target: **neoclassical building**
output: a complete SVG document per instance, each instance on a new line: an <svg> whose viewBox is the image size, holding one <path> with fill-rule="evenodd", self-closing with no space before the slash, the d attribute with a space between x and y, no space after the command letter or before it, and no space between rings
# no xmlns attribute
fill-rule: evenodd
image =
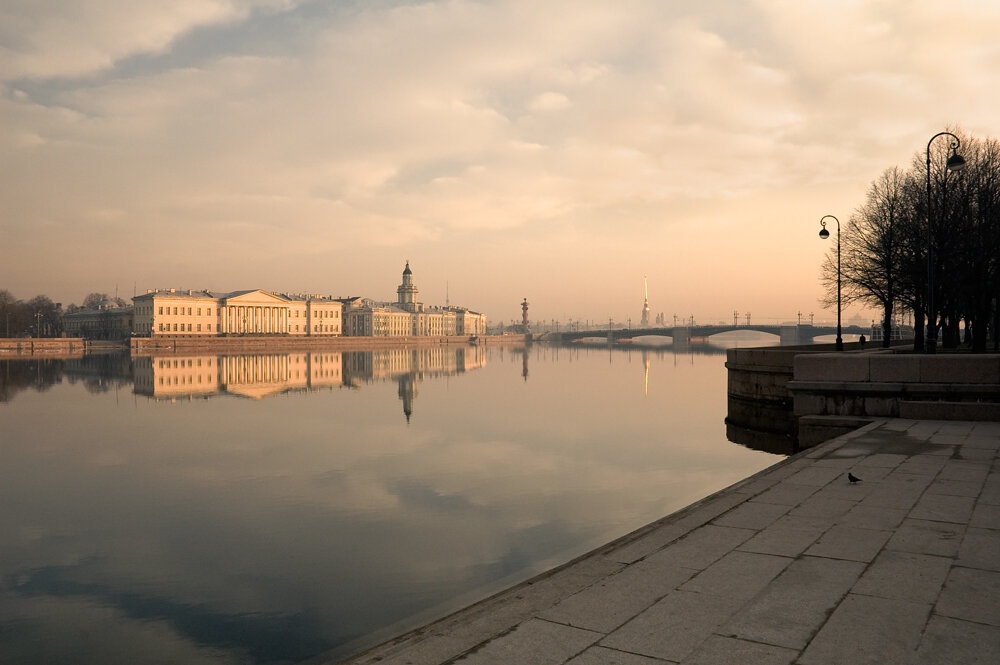
<svg viewBox="0 0 1000 665"><path fill-rule="evenodd" d="M267 335L316 336L337 336L342 334L342 302L333 298L317 296L294 296L270 293L260 290L238 291L223 294L206 291L157 289L133 298L133 335L150 337L183 335L190 336Z"/></svg>
<svg viewBox="0 0 1000 665"><path fill-rule="evenodd" d="M417 300L418 291L407 261L397 293L397 302L390 303L361 298L338 299L316 295L292 295L267 292L259 289L226 293L193 290L155 289L133 298L132 335L138 337L179 336L229 336L252 335L317 336L477 336L486 334L486 315L460 307L427 307Z"/></svg>
<svg viewBox="0 0 1000 665"><path fill-rule="evenodd" d="M344 336L377 336L384 337L427 336L477 336L486 334L486 315L460 307L427 307L417 300L418 289L414 283L411 269L407 261L402 274L402 282L397 288L397 300L393 302L380 302L365 298L344 299Z"/></svg>

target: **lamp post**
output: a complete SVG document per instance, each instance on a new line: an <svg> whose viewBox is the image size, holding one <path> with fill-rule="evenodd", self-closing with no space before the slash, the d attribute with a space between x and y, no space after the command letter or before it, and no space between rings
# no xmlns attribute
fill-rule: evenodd
<svg viewBox="0 0 1000 665"><path fill-rule="evenodd" d="M930 149L934 140L941 136L949 136L953 139L950 143L951 153L946 162L946 171L961 171L966 165L964 158L956 152L960 145L960 141L957 136L949 132L938 132L928 142L926 150L926 176L927 220L927 267L928 275L927 316L926 354L936 354L937 340L937 320L934 302L934 250L932 226L931 203Z"/></svg>
<svg viewBox="0 0 1000 665"><path fill-rule="evenodd" d="M843 351L843 344L841 322L841 262L840 239L840 232L839 219L832 215L824 215L820 221L822 227L819 233L819 237L824 240L828 238L830 234L826 227L826 218L833 218L837 223L837 330L836 343L835 347L836 351Z"/></svg>

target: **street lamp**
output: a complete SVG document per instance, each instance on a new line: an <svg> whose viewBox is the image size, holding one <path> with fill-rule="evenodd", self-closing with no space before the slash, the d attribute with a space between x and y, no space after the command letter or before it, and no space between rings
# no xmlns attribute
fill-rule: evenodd
<svg viewBox="0 0 1000 665"><path fill-rule="evenodd" d="M820 221L822 227L819 233L819 237L824 240L828 238L830 234L826 227L826 218L833 218L837 223L837 334L835 347L836 351L843 351L843 343L841 325L841 262L840 239L840 232L839 219L832 215L824 215Z"/></svg>
<svg viewBox="0 0 1000 665"><path fill-rule="evenodd" d="M927 239L927 261L928 279L926 354L936 354L937 340L937 325L934 301L934 249L932 228L931 201L930 152L931 145L935 139L941 136L949 136L953 139L950 143L951 153L946 162L946 170L956 172L964 169L966 163L963 157L957 153L957 148L961 146L958 137L949 132L938 132L927 142L926 154Z"/></svg>

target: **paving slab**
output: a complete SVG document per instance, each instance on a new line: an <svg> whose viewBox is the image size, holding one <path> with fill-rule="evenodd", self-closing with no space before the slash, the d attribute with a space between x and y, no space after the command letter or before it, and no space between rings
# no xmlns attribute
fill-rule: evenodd
<svg viewBox="0 0 1000 665"><path fill-rule="evenodd" d="M791 558L771 555L737 551L733 551L678 588L682 590L748 600L757 594L765 587L792 562Z"/></svg>
<svg viewBox="0 0 1000 665"><path fill-rule="evenodd" d="M455 662L464 665L508 665L512 663L518 663L522 665L561 665L601 638L602 634L535 619L531 619L519 625L512 631L486 644L481 648L459 658Z"/></svg>
<svg viewBox="0 0 1000 665"><path fill-rule="evenodd" d="M752 552L790 557L796 557L815 542L825 531L828 525L825 520L810 517L784 516L749 540L738 547L740 551Z"/></svg>
<svg viewBox="0 0 1000 665"><path fill-rule="evenodd" d="M773 486L749 500L752 503L758 503L776 504L786 506L796 506L817 491L817 487L782 482Z"/></svg>
<svg viewBox="0 0 1000 665"><path fill-rule="evenodd" d="M848 525L838 524L826 531L815 544L805 551L805 555L866 562L872 561L892 535L892 531L862 528Z"/></svg>
<svg viewBox="0 0 1000 665"><path fill-rule="evenodd" d="M606 578L600 582L564 599L557 604L539 613L541 618L577 627L605 632L610 632L645 609L696 574L697 570L675 566L657 566L642 562Z"/></svg>
<svg viewBox="0 0 1000 665"><path fill-rule="evenodd" d="M972 517L969 521L969 526L976 527L982 529L1000 529L1000 506L995 506L985 503L981 503L976 505L972 512Z"/></svg>
<svg viewBox="0 0 1000 665"><path fill-rule="evenodd" d="M347 660L350 665L708 665L735 663L817 665L884 663L951 665L1000 662L1000 424L880 419L852 433L836 437L556 569ZM318 658L311 665L330 665L335 659ZM848 470L864 480L849 484Z"/></svg>
<svg viewBox="0 0 1000 665"><path fill-rule="evenodd" d="M812 640L797 662L803 665L836 665L848 663L855 665L906 665L912 662L932 605L849 594L837 607L830 618Z"/></svg>
<svg viewBox="0 0 1000 665"><path fill-rule="evenodd" d="M616 650L599 646L590 648L568 661L565 665L668 665L669 661Z"/></svg>
<svg viewBox="0 0 1000 665"><path fill-rule="evenodd" d="M964 524L968 523L975 504L975 499L971 497L942 495L925 493L914 507L909 516L916 519Z"/></svg>
<svg viewBox="0 0 1000 665"><path fill-rule="evenodd" d="M791 506L771 503L762 503L747 501L712 521L713 525L757 530L765 528L787 512Z"/></svg>
<svg viewBox="0 0 1000 665"><path fill-rule="evenodd" d="M1000 530L978 528L969 526L965 533L959 549L956 565L971 568L975 568L987 570L1000 571Z"/></svg>
<svg viewBox="0 0 1000 665"><path fill-rule="evenodd" d="M798 651L770 645L715 635L711 635L685 662L688 665L730 665L737 663L760 665L790 665L798 655Z"/></svg>
<svg viewBox="0 0 1000 665"><path fill-rule="evenodd" d="M876 559L853 588L854 593L890 599L906 600L921 603L935 603L946 580L952 565L952 559L943 557L888 550L884 550Z"/></svg>
<svg viewBox="0 0 1000 665"><path fill-rule="evenodd" d="M914 661L915 665L939 665L947 663L954 663L962 665L994 665L1000 661L1000 628L939 616L932 616L926 628Z"/></svg>
<svg viewBox="0 0 1000 665"><path fill-rule="evenodd" d="M678 591L668 595L631 621L609 635L600 645L677 662L688 656L739 609L744 601L731 597L710 595L684 591Z"/></svg>
<svg viewBox="0 0 1000 665"><path fill-rule="evenodd" d="M719 633L758 642L798 649L804 648L865 570L864 563L803 557L794 562L763 592L726 625Z"/></svg>
<svg viewBox="0 0 1000 665"><path fill-rule="evenodd" d="M1000 572L968 568L955 567L951 571L936 606L936 612L944 616L996 626L1000 626Z"/></svg>
<svg viewBox="0 0 1000 665"><path fill-rule="evenodd" d="M892 537L886 546L887 549L942 556L957 556L966 530L966 525L913 519L906 519L901 526L896 529Z"/></svg>

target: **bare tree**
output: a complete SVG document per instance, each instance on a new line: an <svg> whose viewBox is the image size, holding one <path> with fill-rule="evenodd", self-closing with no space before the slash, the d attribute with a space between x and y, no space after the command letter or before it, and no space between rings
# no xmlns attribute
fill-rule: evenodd
<svg viewBox="0 0 1000 665"><path fill-rule="evenodd" d="M851 216L842 237L842 259L841 274L849 302L860 302L882 308L883 346L889 347L894 309L900 298L900 276L903 247L900 226L912 216L912 207L907 197L906 184L908 176L896 166L887 170L870 185L865 202ZM836 277L834 266L834 274L828 277L832 284Z"/></svg>

